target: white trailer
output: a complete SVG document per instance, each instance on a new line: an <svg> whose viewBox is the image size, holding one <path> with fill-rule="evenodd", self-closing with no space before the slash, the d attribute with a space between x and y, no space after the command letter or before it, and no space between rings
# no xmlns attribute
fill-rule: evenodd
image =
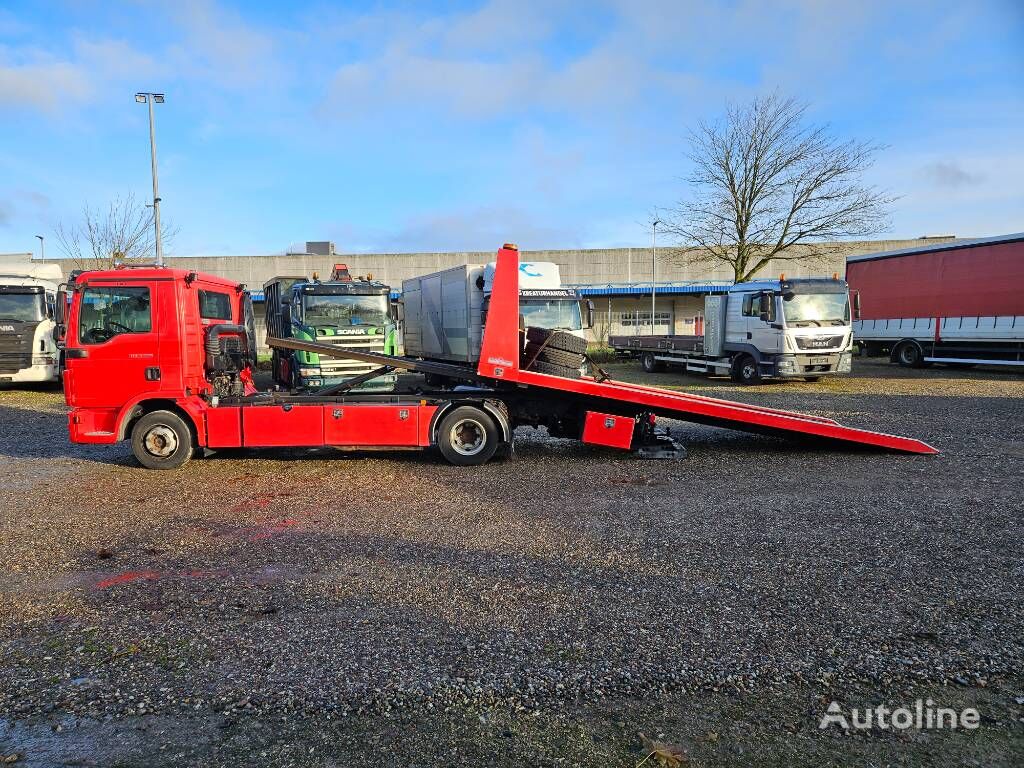
<svg viewBox="0 0 1024 768"><path fill-rule="evenodd" d="M60 264L34 261L28 258L0 261L0 385L54 381L59 378L59 352L54 336L56 291L63 278Z"/></svg>

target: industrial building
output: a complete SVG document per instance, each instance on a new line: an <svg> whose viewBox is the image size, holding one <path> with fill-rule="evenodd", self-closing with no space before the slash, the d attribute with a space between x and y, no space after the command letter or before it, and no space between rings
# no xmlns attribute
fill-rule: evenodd
<svg viewBox="0 0 1024 768"><path fill-rule="evenodd" d="M609 335L651 332L651 295L655 296L654 329L655 333L693 333L695 320L703 311L703 295L721 291L733 282L729 268L693 263L692 253L669 247L658 247L656 260L652 247L599 249L521 250L522 260L558 263L564 284L578 289L595 304L595 326L591 335L592 341L602 341ZM277 275L330 275L334 263L345 263L352 275L369 275L398 289L404 279L467 263L483 263L493 260L495 251L432 253L337 253L332 242L308 241L304 252L273 255L186 257L167 257L166 265L210 273L243 283L253 291L258 321L262 324L262 285ZM829 244L826 257L811 261L778 261L769 264L762 274L776 275L782 272L793 278L844 275L847 257L882 251L910 248L956 239L951 235L903 240L858 241ZM80 267L70 260L61 260L65 273ZM266 334L261 326L258 336L262 344Z"/></svg>

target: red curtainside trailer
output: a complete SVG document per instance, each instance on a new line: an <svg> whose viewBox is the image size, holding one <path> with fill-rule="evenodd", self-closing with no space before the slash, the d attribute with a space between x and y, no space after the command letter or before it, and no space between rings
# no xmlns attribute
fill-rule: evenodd
<svg viewBox="0 0 1024 768"><path fill-rule="evenodd" d="M911 368L937 363L965 366L980 364L1024 366L1024 233L977 240L957 241L918 248L852 257L847 262L847 279L860 316L854 323L854 337L862 352L872 356L888 352L892 361Z"/></svg>
<svg viewBox="0 0 1024 768"><path fill-rule="evenodd" d="M341 356L375 364L377 368L341 384L312 391L256 392L249 374L255 358L250 304L243 287L212 276L171 269L124 269L81 274L69 285L74 294L66 327L66 398L69 405L69 432L73 442L108 443L128 439L143 466L168 469L182 466L197 450L258 447L437 448L452 464L475 465L512 450L515 427L544 425L551 434L622 449L636 449L655 456L678 455L677 446L655 429L658 416L748 431L908 453L935 454L934 448L917 440L846 427L830 419L718 399L584 377L566 378L530 370L518 304L518 250L509 244L498 252L495 282L477 367L364 352L288 339L269 339L272 346ZM442 388L417 387L382 394L357 391L359 383L399 369L421 372L450 384Z"/></svg>

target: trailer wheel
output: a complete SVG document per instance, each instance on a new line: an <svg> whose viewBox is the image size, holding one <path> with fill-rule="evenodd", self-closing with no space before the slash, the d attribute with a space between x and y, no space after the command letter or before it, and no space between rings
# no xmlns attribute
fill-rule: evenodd
<svg viewBox="0 0 1024 768"><path fill-rule="evenodd" d="M640 360L642 369L647 373L653 373L665 370L664 364L657 360L654 353L649 351L641 353Z"/></svg>
<svg viewBox="0 0 1024 768"><path fill-rule="evenodd" d="M753 385L760 384L762 380L757 360L751 355L741 355L734 364L733 373L732 377L734 381L747 385Z"/></svg>
<svg viewBox="0 0 1024 768"><path fill-rule="evenodd" d="M157 410L143 416L134 425L131 434L131 442L134 455L143 466L152 469L176 469L189 461L193 453L193 437L191 429L181 417L171 411Z"/></svg>
<svg viewBox="0 0 1024 768"><path fill-rule="evenodd" d="M922 348L916 341L908 340L897 345L893 352L893 358L901 367L920 368L927 366L924 360L924 352Z"/></svg>
<svg viewBox="0 0 1024 768"><path fill-rule="evenodd" d="M444 458L454 465L467 466L483 464L493 456L498 448L499 438L498 430L493 420L486 412L471 406L459 406L441 420L437 433L437 444Z"/></svg>
<svg viewBox="0 0 1024 768"><path fill-rule="evenodd" d="M546 349L561 350L581 355L585 354L587 345L586 340L565 331L534 327L529 327L526 331L526 338L528 342L533 343L539 346L547 340Z"/></svg>

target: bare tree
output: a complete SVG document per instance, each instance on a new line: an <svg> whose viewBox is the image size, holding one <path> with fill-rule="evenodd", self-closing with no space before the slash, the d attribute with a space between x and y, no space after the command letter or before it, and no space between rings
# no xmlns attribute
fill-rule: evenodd
<svg viewBox="0 0 1024 768"><path fill-rule="evenodd" d="M752 278L771 261L820 261L836 250L835 240L873 235L888 227L888 207L894 198L860 180L882 147L874 143L852 140L842 141L830 136L827 127L805 123L806 105L774 94L745 105L728 107L724 121L713 123L701 122L690 136L693 173L689 179L694 195L663 215L665 228L678 242L677 257L690 264L728 265L737 282Z"/></svg>
<svg viewBox="0 0 1024 768"><path fill-rule="evenodd" d="M108 269L121 262L153 258L155 253L155 237L152 208L139 202L131 193L123 198L115 198L105 211L93 208L87 202L83 207L80 220L71 224L58 223L55 229L59 246L67 258L71 258L78 269ZM162 223L161 232L165 249L178 230Z"/></svg>

